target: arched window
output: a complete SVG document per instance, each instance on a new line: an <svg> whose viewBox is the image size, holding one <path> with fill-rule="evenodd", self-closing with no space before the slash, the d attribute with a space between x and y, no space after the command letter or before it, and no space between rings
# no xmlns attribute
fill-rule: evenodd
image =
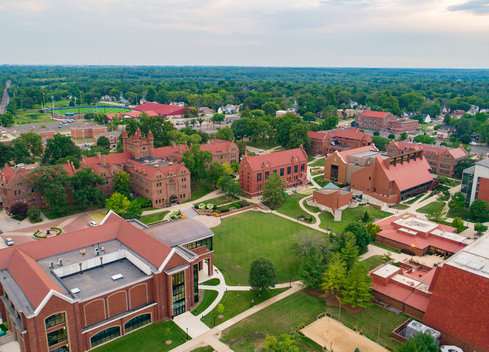
<svg viewBox="0 0 489 352"><path fill-rule="evenodd" d="M101 331L95 335L90 339L92 348L99 345L116 338L120 336L121 335L120 328L119 326L115 327L112 327L105 330Z"/></svg>
<svg viewBox="0 0 489 352"><path fill-rule="evenodd" d="M48 329L52 327L63 323L66 321L65 314L66 313L56 313L45 319L45 323L46 329Z"/></svg>
<svg viewBox="0 0 489 352"><path fill-rule="evenodd" d="M150 323L151 323L151 315L149 314L143 314L132 319L125 323L124 326L125 333L126 333L139 328Z"/></svg>

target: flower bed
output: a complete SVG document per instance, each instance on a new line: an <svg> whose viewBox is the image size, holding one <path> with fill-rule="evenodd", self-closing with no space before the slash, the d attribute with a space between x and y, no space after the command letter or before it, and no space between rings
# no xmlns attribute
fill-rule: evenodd
<svg viewBox="0 0 489 352"><path fill-rule="evenodd" d="M46 233L45 232L45 230L40 230L40 229L34 232L33 237L38 239L42 239L50 237L59 235L63 233L63 230L60 228L56 227L52 227L48 230L52 230L57 231L56 234L50 233L49 235ZM45 233L44 235L38 235L41 233Z"/></svg>

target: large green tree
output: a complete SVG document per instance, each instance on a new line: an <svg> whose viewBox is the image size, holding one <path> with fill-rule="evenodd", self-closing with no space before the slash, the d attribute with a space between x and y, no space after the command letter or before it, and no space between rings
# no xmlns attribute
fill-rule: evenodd
<svg viewBox="0 0 489 352"><path fill-rule="evenodd" d="M333 298L339 298L339 295L347 274L346 266L342 260L339 253L334 253L331 257L326 267L325 273L323 277L322 286L322 290L330 293L331 302Z"/></svg>
<svg viewBox="0 0 489 352"><path fill-rule="evenodd" d="M42 138L40 134L30 131L32 132L22 133L18 139L25 141L27 147L29 152L34 156L40 156L42 153Z"/></svg>
<svg viewBox="0 0 489 352"><path fill-rule="evenodd" d="M369 243L370 243L371 237L367 228L365 224L359 223L350 223L345 227L345 231L348 232L352 232L355 237L355 241L358 247L362 250L366 249Z"/></svg>
<svg viewBox="0 0 489 352"><path fill-rule="evenodd" d="M464 194L460 192L458 192L453 195L449 203L448 204L451 209L458 210L463 209L465 206L466 200Z"/></svg>
<svg viewBox="0 0 489 352"><path fill-rule="evenodd" d="M303 123L299 123L301 124L297 124L291 128L287 145L287 149L298 148L301 144L305 148L309 148L311 144L311 139L308 134L308 127Z"/></svg>
<svg viewBox="0 0 489 352"><path fill-rule="evenodd" d="M97 188L97 185L103 185L105 182L105 178L94 173L91 168L83 168L77 171L70 179L70 184L73 190L73 195L76 201L78 206L83 210L94 204L102 202L105 198L103 191L99 188Z"/></svg>
<svg viewBox="0 0 489 352"><path fill-rule="evenodd" d="M253 291L261 291L263 292L269 289L274 287L277 281L277 277L276 270L272 262L268 259L261 257L259 257L251 263L250 267L249 278L249 283Z"/></svg>
<svg viewBox="0 0 489 352"><path fill-rule="evenodd" d="M123 196L125 195L115 192L110 196L112 197L107 198L105 202L105 207L107 211L113 210L116 213L120 215L121 214L131 205L131 201L129 201L127 197Z"/></svg>
<svg viewBox="0 0 489 352"><path fill-rule="evenodd" d="M221 178L226 174L226 170L223 164L222 164L218 161L213 161L209 168L208 175L208 179L212 184L217 185L218 182L220 178Z"/></svg>
<svg viewBox="0 0 489 352"><path fill-rule="evenodd" d="M52 139L48 139L46 147L42 159L42 165L55 165L65 163L69 160L69 161L74 163L76 169L79 167L81 156L81 151L79 147L72 141L70 137L62 135L58 133Z"/></svg>
<svg viewBox="0 0 489 352"><path fill-rule="evenodd" d="M265 183L263 190L262 196L262 200L268 203L273 206L280 205L284 201L286 197L285 190L285 183L276 172L273 172Z"/></svg>
<svg viewBox="0 0 489 352"><path fill-rule="evenodd" d="M207 166L212 160L212 153L209 151L205 151L200 149L200 145L196 144L189 149L185 151L182 156L181 161L190 170L192 179L195 181L198 181L207 177Z"/></svg>
<svg viewBox="0 0 489 352"><path fill-rule="evenodd" d="M227 196L236 197L240 196L243 192L237 180L228 175L224 175L221 179L217 187L221 186L222 190Z"/></svg>
<svg viewBox="0 0 489 352"><path fill-rule="evenodd" d="M479 220L482 219L487 219L489 216L489 212L488 208L489 208L488 202L480 199L475 199L472 204L471 204L469 209L471 214L474 218Z"/></svg>
<svg viewBox="0 0 489 352"><path fill-rule="evenodd" d="M342 292L342 302L350 305L354 308L358 306L365 308L373 297L370 292L371 288L372 277L368 275L369 271L368 267L362 262L356 261L350 269L348 274L344 280Z"/></svg>
<svg viewBox="0 0 489 352"><path fill-rule="evenodd" d="M114 173L113 186L113 191L121 194L128 198L129 198L131 194L131 190L132 182L128 173L124 171L120 170Z"/></svg>
<svg viewBox="0 0 489 352"><path fill-rule="evenodd" d="M110 140L105 136L100 136L97 141L97 147L108 149L110 149Z"/></svg>
<svg viewBox="0 0 489 352"><path fill-rule="evenodd" d="M321 290L322 284L322 278L324 271L325 267L324 258L320 251L317 247L312 247L307 253L302 256L301 264L299 270L302 283L304 287L311 289L317 290Z"/></svg>
<svg viewBox="0 0 489 352"><path fill-rule="evenodd" d="M234 141L234 135L233 131L231 127L226 126L226 127L221 128L217 131L216 136L219 139L229 141Z"/></svg>
<svg viewBox="0 0 489 352"><path fill-rule="evenodd" d="M28 182L32 182L33 189L39 192L41 196L45 199L49 206L49 210L53 213L60 215L64 214L66 210L66 202L67 196L66 191L70 177L66 170L59 166L45 167L41 166L29 174L26 178Z"/></svg>
<svg viewBox="0 0 489 352"><path fill-rule="evenodd" d="M386 147L390 142L390 140L384 137L378 136L373 136L372 138L372 142L379 151L386 151Z"/></svg>
<svg viewBox="0 0 489 352"><path fill-rule="evenodd" d="M398 352L439 352L439 346L435 342L432 336L426 333L419 333L413 338L408 339L404 344L399 347Z"/></svg>

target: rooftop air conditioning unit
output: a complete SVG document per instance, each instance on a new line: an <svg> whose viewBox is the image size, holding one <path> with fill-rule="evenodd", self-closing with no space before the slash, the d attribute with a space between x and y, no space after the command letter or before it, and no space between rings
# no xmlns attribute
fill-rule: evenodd
<svg viewBox="0 0 489 352"><path fill-rule="evenodd" d="M49 268L54 268L54 264L53 261L49 261Z"/></svg>
<svg viewBox="0 0 489 352"><path fill-rule="evenodd" d="M115 281L123 278L123 275L121 274L117 274L113 276L111 276L111 279Z"/></svg>
<svg viewBox="0 0 489 352"><path fill-rule="evenodd" d="M61 266L63 265L61 257L59 260L58 258L58 263L56 263L60 266Z"/></svg>
<svg viewBox="0 0 489 352"><path fill-rule="evenodd" d="M75 288L70 291L74 294L81 292L80 291L80 289L79 288Z"/></svg>
<svg viewBox="0 0 489 352"><path fill-rule="evenodd" d="M97 256L99 255L99 248L95 248L95 252L94 255Z"/></svg>

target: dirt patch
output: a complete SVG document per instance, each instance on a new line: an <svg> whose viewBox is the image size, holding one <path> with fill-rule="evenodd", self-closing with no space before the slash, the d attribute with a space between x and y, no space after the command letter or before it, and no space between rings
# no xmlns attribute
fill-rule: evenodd
<svg viewBox="0 0 489 352"><path fill-rule="evenodd" d="M366 337L355 332L334 319L327 317L323 317L301 330L304 334L304 335L317 343L321 346L325 347L329 350L331 348L336 352L351 352L358 348L363 352L388 352L388 350L377 344Z"/></svg>
<svg viewBox="0 0 489 352"><path fill-rule="evenodd" d="M329 294L324 295L324 292L318 290L314 290L308 289L308 293L319 297L324 299L328 306L332 306L339 307L340 303L337 299L333 298L333 300L331 300L331 298ZM344 309L352 313L357 314L361 312L362 308L358 306L354 308L349 305L345 305L342 304L340 309Z"/></svg>

